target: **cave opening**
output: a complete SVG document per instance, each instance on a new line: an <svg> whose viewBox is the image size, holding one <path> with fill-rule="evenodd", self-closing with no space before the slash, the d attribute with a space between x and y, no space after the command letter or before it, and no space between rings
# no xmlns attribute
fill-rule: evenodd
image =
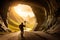
<svg viewBox="0 0 60 40"><path fill-rule="evenodd" d="M24 4L18 4L16 5L10 6L8 9L7 15L8 23L8 28L13 32L19 31L19 24L20 24L24 21L26 21L26 25L25 23L26 27L24 28L26 32L27 31L33 31L34 29L37 25L37 21L34 13L31 6Z"/></svg>

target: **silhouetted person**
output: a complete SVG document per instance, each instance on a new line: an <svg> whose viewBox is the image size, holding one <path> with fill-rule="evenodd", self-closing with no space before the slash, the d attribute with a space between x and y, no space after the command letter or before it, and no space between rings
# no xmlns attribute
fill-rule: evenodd
<svg viewBox="0 0 60 40"><path fill-rule="evenodd" d="M22 22L19 26L19 27L21 31L21 36L23 39L24 28L25 26Z"/></svg>

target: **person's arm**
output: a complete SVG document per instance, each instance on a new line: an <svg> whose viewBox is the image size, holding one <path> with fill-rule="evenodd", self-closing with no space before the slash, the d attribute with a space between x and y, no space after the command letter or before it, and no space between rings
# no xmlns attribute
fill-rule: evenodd
<svg viewBox="0 0 60 40"><path fill-rule="evenodd" d="M24 25L23 25L24 27L26 26Z"/></svg>

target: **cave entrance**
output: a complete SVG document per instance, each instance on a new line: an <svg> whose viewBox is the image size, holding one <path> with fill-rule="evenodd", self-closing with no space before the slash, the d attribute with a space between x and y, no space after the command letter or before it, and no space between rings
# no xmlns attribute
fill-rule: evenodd
<svg viewBox="0 0 60 40"><path fill-rule="evenodd" d="M7 15L8 15L8 28L13 32L19 31L19 24L20 24L24 21L26 21L26 25L25 23L26 27L24 28L25 30L26 31L30 31L34 30L35 26L36 28L37 23L36 18L32 9L31 6L24 4L16 4L18 5L11 6L9 7Z"/></svg>

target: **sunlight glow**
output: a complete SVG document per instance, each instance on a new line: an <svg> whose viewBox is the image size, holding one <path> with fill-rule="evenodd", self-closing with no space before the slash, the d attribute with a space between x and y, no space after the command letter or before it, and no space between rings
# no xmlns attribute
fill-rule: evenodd
<svg viewBox="0 0 60 40"><path fill-rule="evenodd" d="M8 28L13 32L15 32L20 31L19 26L22 22L26 21L26 23L24 25L27 27L24 27L24 31L33 31L36 26L37 20L36 22L36 18L32 9L31 6L23 4L16 4L18 5L13 5L9 7L7 15L8 15L8 22L9 20L8 24Z"/></svg>
<svg viewBox="0 0 60 40"><path fill-rule="evenodd" d="M34 17L34 14L31 7L27 5L22 4L18 4L18 5L14 7L15 12L19 15L24 19L29 16L30 17Z"/></svg>
<svg viewBox="0 0 60 40"><path fill-rule="evenodd" d="M29 28L25 28L27 29L23 31L31 31L33 29Z"/></svg>

